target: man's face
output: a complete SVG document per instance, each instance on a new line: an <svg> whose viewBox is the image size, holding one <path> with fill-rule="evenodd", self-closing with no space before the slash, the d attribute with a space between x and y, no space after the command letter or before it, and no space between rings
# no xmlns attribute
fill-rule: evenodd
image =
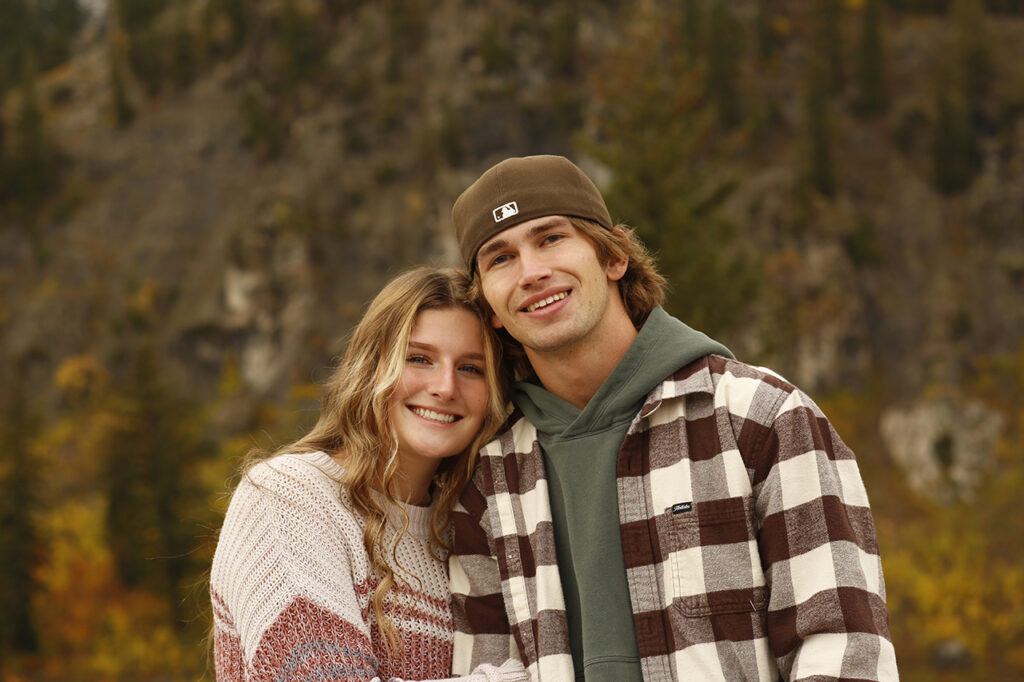
<svg viewBox="0 0 1024 682"><path fill-rule="evenodd" d="M582 342L601 342L602 323L612 297L618 297L617 282L625 273L627 262L623 260L602 265L592 242L563 216L547 216L530 220L500 232L482 245L477 254L477 267L480 274L482 293L493 311L492 322L495 327L503 327L530 352L540 354L564 351Z"/></svg>

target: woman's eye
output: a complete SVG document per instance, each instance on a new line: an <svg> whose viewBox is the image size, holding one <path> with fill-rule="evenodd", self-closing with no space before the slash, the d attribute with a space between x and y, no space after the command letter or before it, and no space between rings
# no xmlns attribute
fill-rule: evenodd
<svg viewBox="0 0 1024 682"><path fill-rule="evenodd" d="M461 370L472 375L483 376L484 374L484 369L475 365L464 365Z"/></svg>
<svg viewBox="0 0 1024 682"><path fill-rule="evenodd" d="M418 364L429 364L429 360L423 356L416 355L412 356L409 356L406 361L409 363Z"/></svg>

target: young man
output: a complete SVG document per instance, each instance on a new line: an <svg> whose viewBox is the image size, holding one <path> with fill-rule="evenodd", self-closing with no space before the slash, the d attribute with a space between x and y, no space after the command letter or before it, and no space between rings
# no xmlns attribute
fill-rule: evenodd
<svg viewBox="0 0 1024 682"><path fill-rule="evenodd" d="M455 673L465 673L481 662L500 664L511 654L522 659L534 680L891 680L897 678L878 549L868 501L854 456L812 400L773 373L735 361L728 349L666 314L662 307L664 281L631 229L613 224L600 192L579 168L560 156L509 158L488 170L459 197L452 212L461 251L496 327L503 329L518 377L512 396L516 409L498 438L483 449L477 469L453 516L452 590L456 617Z"/></svg>

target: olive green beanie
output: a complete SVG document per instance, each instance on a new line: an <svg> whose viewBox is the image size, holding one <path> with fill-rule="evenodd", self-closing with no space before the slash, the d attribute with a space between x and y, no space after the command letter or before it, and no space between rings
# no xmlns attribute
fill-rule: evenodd
<svg viewBox="0 0 1024 682"><path fill-rule="evenodd" d="M461 253L470 272L474 271L477 251L486 241L503 230L532 219L552 215L571 216L591 220L610 230L613 226L610 215L601 194L592 181L574 164L563 156L540 155L506 159L487 170L459 196L453 207L453 220Z"/></svg>

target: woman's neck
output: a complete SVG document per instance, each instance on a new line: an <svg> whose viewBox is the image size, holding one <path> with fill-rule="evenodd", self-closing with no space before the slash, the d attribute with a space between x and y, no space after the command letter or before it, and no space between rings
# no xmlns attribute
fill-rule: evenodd
<svg viewBox="0 0 1024 682"><path fill-rule="evenodd" d="M431 499L431 486L433 478L439 464L439 460L416 457L407 457L399 454L400 464L399 469L395 476L390 483L391 491L395 498L408 504L419 506L428 506Z"/></svg>

